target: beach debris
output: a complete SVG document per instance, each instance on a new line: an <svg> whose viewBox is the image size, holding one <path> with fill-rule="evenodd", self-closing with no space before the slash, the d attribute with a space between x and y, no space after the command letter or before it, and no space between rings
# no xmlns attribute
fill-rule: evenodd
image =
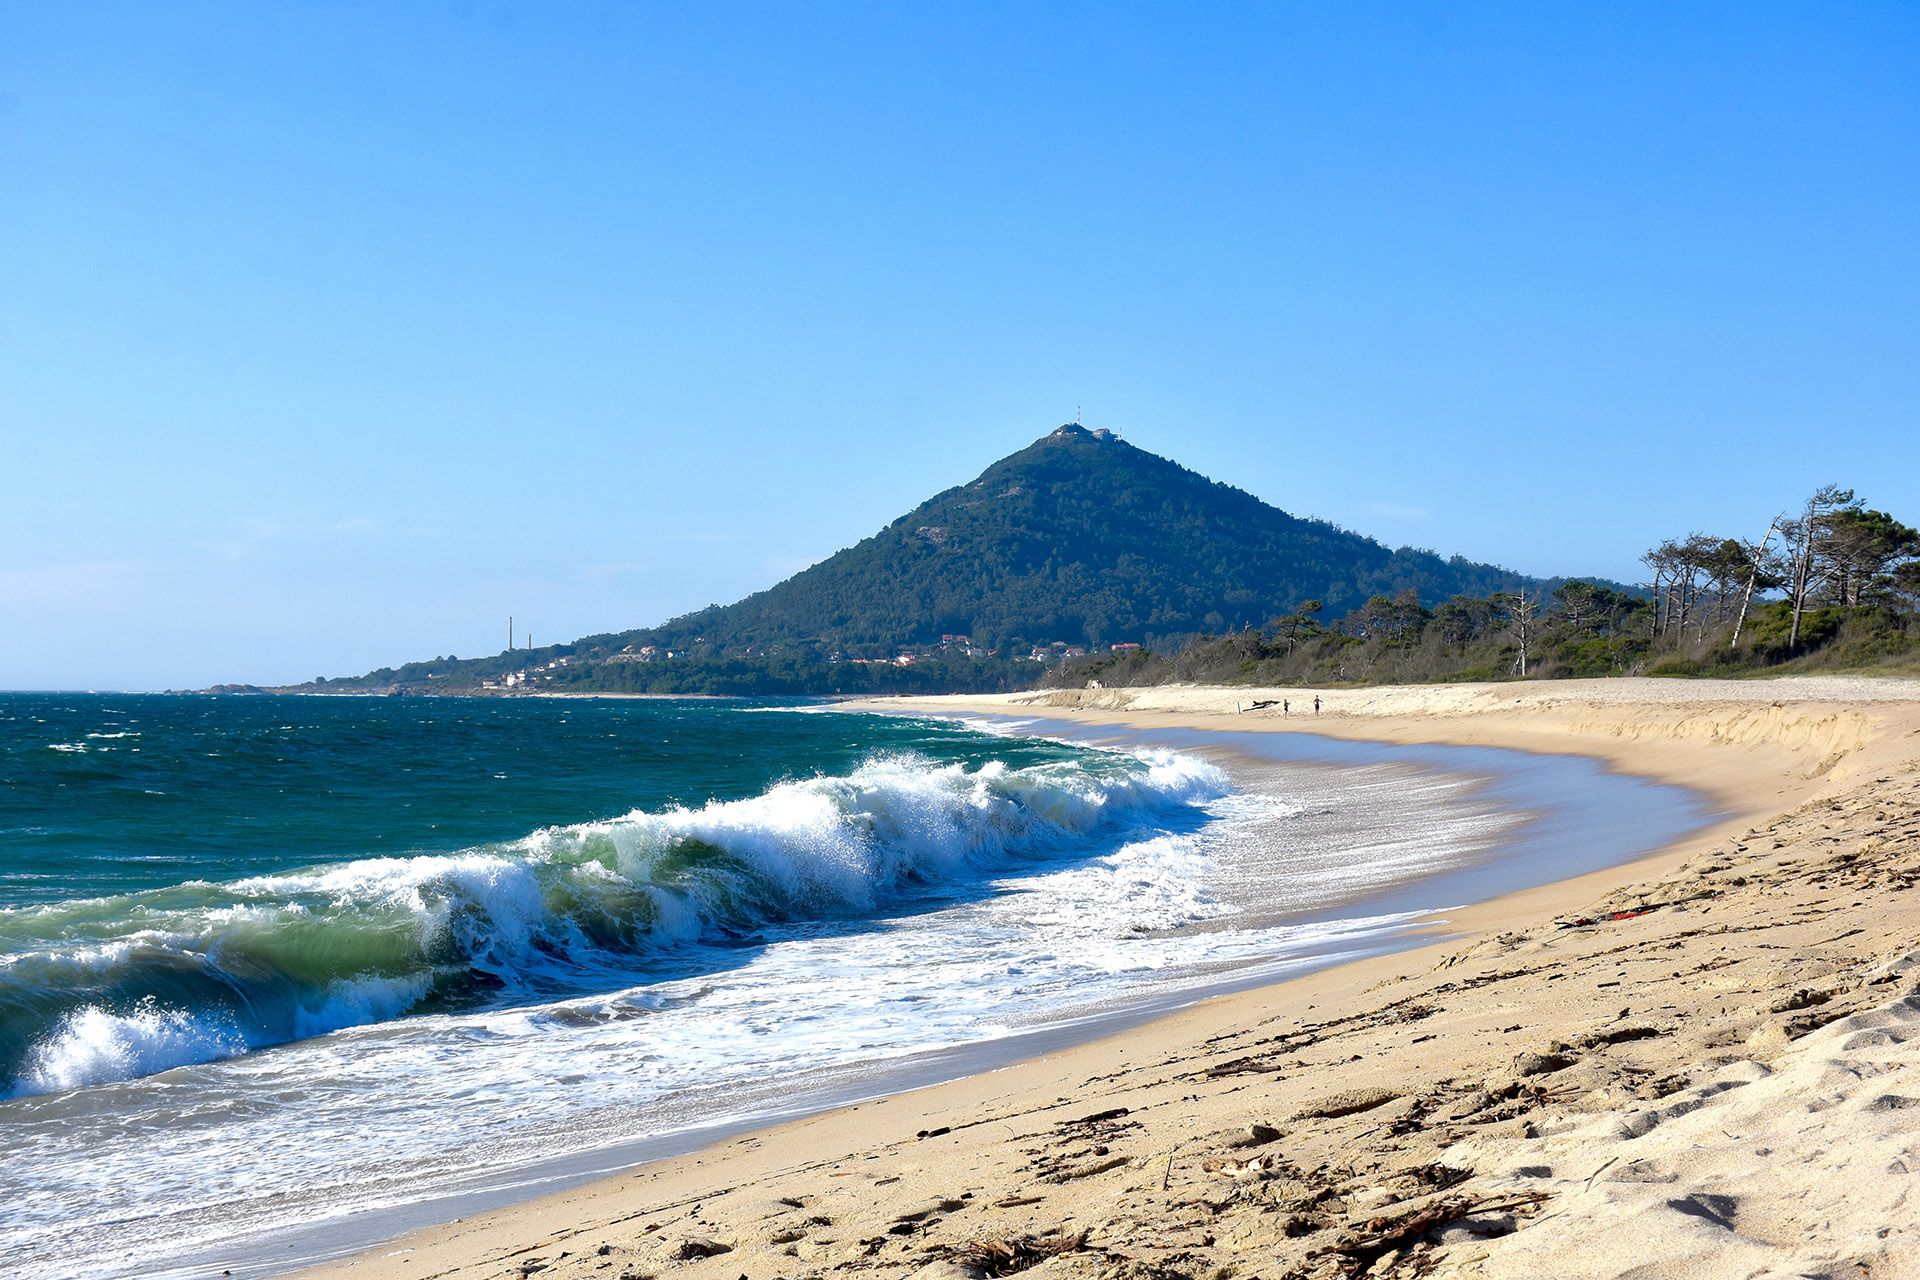
<svg viewBox="0 0 1920 1280"><path fill-rule="evenodd" d="M842 1258L849 1261L856 1261L874 1256L891 1241L888 1234L862 1238L845 1246L841 1253Z"/></svg>
<svg viewBox="0 0 1920 1280"><path fill-rule="evenodd" d="M1660 909L1659 905L1647 906L1604 913L1598 917L1580 916L1558 922L1558 927L1562 929L1593 926L1603 921L1624 921L1636 918Z"/></svg>
<svg viewBox="0 0 1920 1280"><path fill-rule="evenodd" d="M1202 1162L1203 1171L1219 1173L1232 1178L1243 1180L1263 1178L1272 1172L1277 1172L1281 1162L1279 1156L1258 1156L1244 1161L1213 1159Z"/></svg>
<svg viewBox="0 0 1920 1280"><path fill-rule="evenodd" d="M1126 1117L1130 1114L1130 1108L1122 1106L1101 1111L1085 1116L1060 1122L1057 1127L1064 1128L1095 1125Z"/></svg>
<svg viewBox="0 0 1920 1280"><path fill-rule="evenodd" d="M1493 1199L1470 1195L1447 1196L1405 1213L1380 1215L1342 1231L1319 1255L1338 1255L1346 1276L1366 1275L1381 1258L1411 1246L1434 1234L1470 1218L1486 1224L1490 1235L1498 1229L1498 1214L1531 1208L1547 1199L1546 1193L1535 1191ZM1513 1230L1513 1219L1506 1220L1506 1230Z"/></svg>
<svg viewBox="0 0 1920 1280"><path fill-rule="evenodd" d="M705 1237L688 1237L681 1240L672 1253L673 1260L684 1261L701 1259L717 1256L731 1252L734 1246Z"/></svg>
<svg viewBox="0 0 1920 1280"><path fill-rule="evenodd" d="M1829 992L1801 988L1772 1002L1768 1010L1773 1013L1780 1013L1801 1010L1825 1003L1832 998Z"/></svg>
<svg viewBox="0 0 1920 1280"><path fill-rule="evenodd" d="M1216 1079L1239 1074L1278 1072L1286 1066L1273 1055L1242 1057L1208 1067L1204 1073L1206 1077Z"/></svg>
<svg viewBox="0 0 1920 1280"><path fill-rule="evenodd" d="M1467 1180L1473 1176L1472 1171L1439 1163L1430 1163L1401 1170L1397 1176L1407 1177L1430 1190L1445 1190Z"/></svg>
<svg viewBox="0 0 1920 1280"><path fill-rule="evenodd" d="M1346 1090L1303 1108L1292 1118L1296 1120L1336 1118L1371 1110L1398 1099L1403 1094L1391 1089L1375 1087Z"/></svg>
<svg viewBox="0 0 1920 1280"><path fill-rule="evenodd" d="M949 1249L946 1260L986 1276L1002 1276L1016 1273L1053 1257L1078 1252L1085 1247L1087 1231L1066 1233L1062 1228L1036 1236L1026 1235L1017 1237L975 1240Z"/></svg>
<svg viewBox="0 0 1920 1280"><path fill-rule="evenodd" d="M1604 922L1619 922L1631 920L1665 909L1681 909L1691 903L1723 897L1723 890L1717 887L1703 889L1690 893L1682 892L1682 896L1665 901L1649 902L1643 898L1629 907L1609 908L1604 905L1591 916L1583 915L1558 921L1556 926L1561 929L1588 927ZM1737 886L1746 883L1745 877L1735 877L1723 883ZM1726 867L1710 867L1708 871L1726 870ZM1671 891L1676 886L1665 886L1665 891Z"/></svg>
<svg viewBox="0 0 1920 1280"><path fill-rule="evenodd" d="M924 1208L901 1213L894 1218L888 1228L888 1234L900 1235L909 1234L924 1225L929 1227L939 1220L936 1215L955 1211L966 1206L964 1201L945 1197Z"/></svg>

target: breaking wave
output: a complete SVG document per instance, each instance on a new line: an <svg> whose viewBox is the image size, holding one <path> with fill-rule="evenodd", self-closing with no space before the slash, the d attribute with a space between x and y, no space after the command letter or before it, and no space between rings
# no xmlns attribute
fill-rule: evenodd
<svg viewBox="0 0 1920 1280"><path fill-rule="evenodd" d="M1197 806L1226 792L1225 776L1209 764L1169 753L1089 755L1016 769L995 761L973 769L904 755L875 757L848 774L780 783L753 797L541 830L517 841L450 854L376 858L219 884L195 882L127 895L0 911L0 1096L72 1089L233 1056L260 1047L414 1013L628 986L646 979L649 957L751 941L784 924L858 919L921 893L951 892L987 875L1104 853L1124 838L1202 816Z"/></svg>

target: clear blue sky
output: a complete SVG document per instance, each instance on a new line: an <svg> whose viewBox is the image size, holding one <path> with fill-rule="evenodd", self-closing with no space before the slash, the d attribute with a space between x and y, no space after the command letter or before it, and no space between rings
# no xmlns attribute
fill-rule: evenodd
<svg viewBox="0 0 1920 1280"><path fill-rule="evenodd" d="M1749 536L1816 482L1838 481L1914 523L1920 505L1920 8L1910 4L1104 5L0 3L0 687L164 687L347 674L414 657L498 651L510 612L542 642L644 624L772 584L1075 415L1300 514L1529 571L1633 576L1647 544L1694 528Z"/></svg>

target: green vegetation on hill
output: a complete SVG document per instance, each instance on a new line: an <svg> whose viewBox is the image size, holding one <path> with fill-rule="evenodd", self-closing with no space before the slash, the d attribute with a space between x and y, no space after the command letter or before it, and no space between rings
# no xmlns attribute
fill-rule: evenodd
<svg viewBox="0 0 1920 1280"><path fill-rule="evenodd" d="M1651 577L1644 595L1574 580L1548 591L1526 590L1458 596L1430 608L1411 592L1376 596L1359 608L1336 613L1315 603L1246 628L1154 650L1087 656L1050 670L1046 683L1073 688L1096 680L1107 686L1192 682L1279 686L1623 675L1737 675L1763 671L1920 669L1920 532L1858 502L1849 490L1820 489L1798 513L1775 518L1755 542L1696 534L1662 542L1642 557Z"/></svg>
<svg viewBox="0 0 1920 1280"><path fill-rule="evenodd" d="M1244 626L1312 597L1336 606L1358 605L1377 592L1413 588L1428 600L1532 584L1506 570L1408 549L1397 551L1324 522L1295 518L1238 489L1215 482L1103 432L1068 425L990 467L976 479L930 499L880 532L776 586L734 604L687 616L648 633L660 643L690 643L696 636L719 646L813 643L863 656L889 656L899 646L938 642L943 635L962 633L988 649L1059 640L1090 645L1151 641Z"/></svg>

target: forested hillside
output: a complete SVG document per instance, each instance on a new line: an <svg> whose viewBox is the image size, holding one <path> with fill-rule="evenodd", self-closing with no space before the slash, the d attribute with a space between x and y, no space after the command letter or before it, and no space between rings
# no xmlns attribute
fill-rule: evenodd
<svg viewBox="0 0 1920 1280"><path fill-rule="evenodd" d="M1778 670L1920 671L1920 531L1862 503L1851 491L1824 486L1795 511L1774 516L1754 539L1698 534L1664 540L1645 552L1646 590L1630 593L1590 582L1568 581L1553 588L1464 595L1430 606L1410 592L1377 596L1358 608L1336 613L1315 601L1256 626L1156 649L1089 655L1051 669L1048 682L1065 686L1191 682L1313 686L1347 682L1400 682L1623 675L1736 675Z"/></svg>
<svg viewBox="0 0 1920 1280"><path fill-rule="evenodd" d="M442 658L308 687L446 692L546 689L654 692L813 693L1021 687L1034 681L1043 665L1120 643L1164 648L1258 624L1311 600L1345 611L1384 593L1437 604L1456 595L1537 589L1541 584L1505 569L1407 548L1396 550L1323 521L1299 518L1103 432L1068 424L993 465L973 481L936 495L876 534L765 591L645 629L469 660Z"/></svg>
<svg viewBox="0 0 1920 1280"><path fill-rule="evenodd" d="M974 481L938 494L871 537L768 590L729 606L687 616L650 633L666 642L704 641L721 646L811 643L872 656L962 633L984 648L1007 648L1059 640L1096 646L1216 632L1263 620L1310 597L1344 609L1378 594L1412 589L1428 601L1531 584L1503 569L1406 549L1397 551L1324 522L1301 519L1112 436L1070 424L990 467Z"/></svg>

